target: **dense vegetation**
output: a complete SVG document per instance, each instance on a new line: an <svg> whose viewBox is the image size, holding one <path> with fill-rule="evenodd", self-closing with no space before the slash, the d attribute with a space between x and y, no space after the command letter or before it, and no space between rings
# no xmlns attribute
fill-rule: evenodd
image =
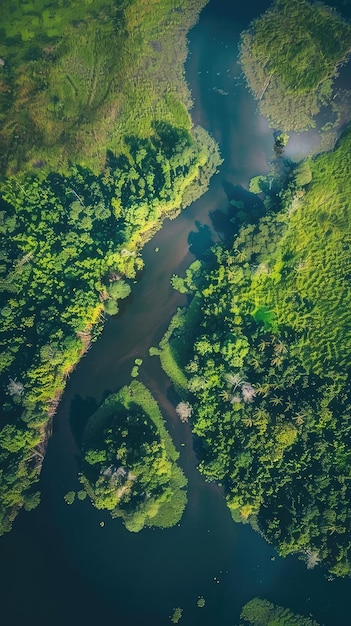
<svg viewBox="0 0 351 626"><path fill-rule="evenodd" d="M36 0L29 2L6 0L1 3L0 56L5 64L0 67L0 171L10 173L34 167L46 171L65 171L68 159L99 172L104 165L107 148L116 153L124 151L124 136L149 137L153 121L163 121L190 129L191 123L187 111L191 102L189 92L183 77L183 66L186 56L186 33L195 21L206 0L99 0L85 2L81 0L64 0L53 7L51 0Z"/></svg>
<svg viewBox="0 0 351 626"><path fill-rule="evenodd" d="M200 469L208 480L222 481L226 489L228 505L235 521L249 521L284 555L301 552L310 569L322 560L332 573L343 576L351 574L350 503L351 492L350 453L350 371L351 329L349 313L351 304L350 274L351 218L351 131L340 140L337 149L297 166L272 210L256 224L243 227L231 246L216 245L206 263L194 262L183 279L175 276L173 285L194 295L188 311L179 311L173 322L173 334L166 350L162 342L163 361L169 374L182 366L187 377L187 385L178 375L176 383L182 394L193 406L192 419L201 461ZM272 206L272 197L266 205Z"/></svg>
<svg viewBox="0 0 351 626"><path fill-rule="evenodd" d="M0 534L10 529L12 521L21 505L29 509L38 503L40 495L31 488L38 479L51 423L67 378L101 328L105 314L117 314L119 300L128 296L131 289L127 279L134 279L143 264L140 254L142 246L160 226L165 216L173 217L204 191L219 162L217 146L202 128L189 130L191 123L186 107L189 103L188 92L182 77L186 30L195 18L203 2L186 3L165 0L152 4L139 0L121 5L113 19L107 19L104 10L112 3L87 3L83 12L82 2L62 3L55 12L48 8L46 0L30 5L34 37L20 29L29 29L28 4L5 3L3 28L9 31L1 52L6 59L0 70L10 80L40 79L43 63L50 67L49 76L35 98L30 85L25 99L21 101L19 88L13 88L8 111L6 102L10 92L5 91L5 100L0 102L4 134L4 168L17 174L2 178L0 185L0 230L2 238L0 265L1 315L0 384L5 408L0 419ZM129 95L120 111L116 94L104 98L86 122L87 106L78 96L71 102L61 63L67 50L83 56L95 78L96 87L102 79L96 70L97 56L107 54L106 49L93 39L101 27L109 29L109 52L114 55L126 55L122 85ZM59 80L63 81L55 106L62 102L63 110L72 105L76 111L60 115L46 106L52 85L58 88ZM52 51L51 59L32 58L34 40L39 48L51 37L61 52ZM82 71L80 89L91 93L90 72L72 56L70 68ZM113 39L111 29L117 38L128 23L128 45ZM48 127L40 131L31 116L34 106L38 106L38 120ZM114 126L108 117L103 102L116 107ZM19 126L25 134L16 144L10 136ZM93 45L91 54L82 48L80 37L87 27L85 46ZM144 96L131 87L127 80L140 81ZM158 38L150 42L151 30L158 24ZM101 69L104 79L112 74L104 65ZM43 162L30 171L40 153ZM93 135L95 148L88 156ZM169 49L176 36L178 45ZM78 6L82 10L77 24ZM72 133L69 129L68 117L72 122ZM153 63L153 49L158 62ZM48 139L49 127L54 134ZM118 152L108 148L119 146ZM99 125L106 124L104 133ZM46 121L51 114L54 121Z"/></svg>
<svg viewBox="0 0 351 626"><path fill-rule="evenodd" d="M165 427L162 416L155 401L148 390L140 382L134 381L131 384L108 398L88 422L84 435L83 446L83 474L81 479L95 506L100 509L108 509L113 517L122 517L128 530L136 533L146 526L169 527L177 523L181 518L186 502L186 494L183 488L187 482L184 475L175 462L179 456Z"/></svg>
<svg viewBox="0 0 351 626"><path fill-rule="evenodd" d="M268 119L273 127L289 130L301 131L315 126L314 118L323 106L331 104L336 112L338 108L337 94L332 88L338 65L346 60L351 50L351 26L347 23L331 8L320 2L310 3L306 0L276 0L271 8L259 18L254 20L249 30L242 34L240 50L240 60L250 88L259 102L260 110Z"/></svg>
<svg viewBox="0 0 351 626"><path fill-rule="evenodd" d="M258 598L254 598L243 607L241 615L241 620L239 626L319 626L315 620L292 613L291 611L282 607L274 605L268 601Z"/></svg>

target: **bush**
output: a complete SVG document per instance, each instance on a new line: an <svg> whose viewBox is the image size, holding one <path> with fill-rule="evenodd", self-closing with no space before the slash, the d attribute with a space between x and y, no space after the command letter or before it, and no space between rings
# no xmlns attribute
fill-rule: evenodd
<svg viewBox="0 0 351 626"><path fill-rule="evenodd" d="M74 491L70 491L66 493L64 497L65 502L69 505L73 504L74 500L75 502L75 497L76 495Z"/></svg>

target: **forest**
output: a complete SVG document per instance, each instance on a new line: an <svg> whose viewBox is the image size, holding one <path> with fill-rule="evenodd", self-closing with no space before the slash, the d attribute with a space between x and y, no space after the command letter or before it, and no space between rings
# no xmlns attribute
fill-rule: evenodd
<svg viewBox="0 0 351 626"><path fill-rule="evenodd" d="M209 481L215 480L224 486L228 505L234 520L252 524L283 556L297 552L310 569L321 563L334 575L343 576L351 574L350 511L350 367L351 329L349 313L351 302L350 277L350 218L351 130L342 136L335 150L291 167L286 183L278 194L275 185L265 185L267 214L254 222L245 224L231 243L215 245L204 261L196 260L183 277L174 277L173 286L189 295L191 306L178 312L159 347L161 363L174 382L182 401L191 405L191 418L200 470Z"/></svg>
<svg viewBox="0 0 351 626"><path fill-rule="evenodd" d="M0 382L4 404L0 424L0 534L11 529L12 521L22 506L29 510L37 505L40 497L36 487L54 415L67 380L74 367L101 331L105 316L117 314L119 301L129 295L132 283L143 266L142 247L160 227L165 216L172 218L204 192L220 161L217 145L201 127L193 128L187 110L190 100L183 74L187 30L196 19L203 3L164 0L156 3L135 2L86 4L83 12L81 2L63 3L53 14L46 0L37 3L5 3L2 7L6 37L1 49L4 64L0 68L0 80L9 81L1 104L3 175L0 181L1 288ZM111 124L102 102L92 101L90 116L82 92L91 93L91 80L100 85L99 72L111 76L99 63L105 49L86 33L85 28L98 35L100 27L116 38L115 47L108 43L110 53L123 59L123 83L127 92L120 95L120 114L115 96L103 98L114 110L116 125ZM66 75L78 86L78 78L62 70L61 62L80 70L79 86L73 95L67 87ZM127 78L140 80L140 91L130 88ZM77 61L76 54L84 55L84 66ZM34 39L38 48L35 56L32 48ZM28 14L33 18L29 28ZM44 65L48 73L43 79ZM118 89L117 78L112 87ZM148 115L140 105L148 107Z"/></svg>
<svg viewBox="0 0 351 626"><path fill-rule="evenodd" d="M127 529L132 532L139 532L144 526L169 527L174 525L180 520L187 501L184 489L187 481L182 471L176 463L179 456L165 427L162 416L156 402L146 388L139 381L133 381L128 387L124 387L116 394L109 396L93 416L89 419L84 432L82 451L83 463L81 481L97 509L107 509L113 517L122 517Z"/></svg>
<svg viewBox="0 0 351 626"><path fill-rule="evenodd" d="M249 87L258 101L260 111L268 120L271 126L288 131L303 131L315 126L317 114L328 107L332 110L334 119L326 124L325 131L339 125L346 115L350 118L350 105L349 96L343 89L335 87L335 79L338 75L340 66L347 60L351 51L351 26L332 8L320 2L311 3L306 0L275 0L272 6L262 15L251 23L250 28L242 33L240 48L240 61Z"/></svg>

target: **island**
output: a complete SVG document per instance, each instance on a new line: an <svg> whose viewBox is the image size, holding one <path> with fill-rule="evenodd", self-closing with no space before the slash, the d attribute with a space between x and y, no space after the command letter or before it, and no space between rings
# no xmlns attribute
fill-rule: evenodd
<svg viewBox="0 0 351 626"><path fill-rule="evenodd" d="M319 626L317 622L311 618L298 615L283 607L275 605L261 598L254 598L243 607L239 626L274 626L301 626Z"/></svg>
<svg viewBox="0 0 351 626"><path fill-rule="evenodd" d="M273 127L290 131L303 131L316 125L316 117L323 107L331 106L336 113L338 108L335 98L340 97L339 90L334 90L334 83L339 68L348 58L351 51L351 26L332 8L321 2L310 3L306 0L276 0L264 14L252 22L249 29L241 34L240 61L249 87L259 102L259 109ZM330 120L328 126L333 126Z"/></svg>
<svg viewBox="0 0 351 626"><path fill-rule="evenodd" d="M166 528L175 525L180 520L187 501L184 489L188 481L176 463L179 456L165 427L164 421L156 402L143 384L134 380L129 386L121 389L118 393L108 397L97 411L89 420L84 432L83 445L83 461L81 481L97 509L107 509L113 517L121 517L129 531L137 532L146 526Z"/></svg>

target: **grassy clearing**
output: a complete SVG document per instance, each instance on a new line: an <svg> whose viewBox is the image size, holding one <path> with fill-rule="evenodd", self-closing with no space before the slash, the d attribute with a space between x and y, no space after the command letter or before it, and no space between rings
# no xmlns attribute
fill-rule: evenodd
<svg viewBox="0 0 351 626"><path fill-rule="evenodd" d="M332 103L335 108L333 82L339 65L347 60L351 49L351 26L345 21L331 8L320 2L311 4L306 0L278 0L259 18L253 21L249 30L244 32L241 39L240 60L250 88L258 100L261 113L266 116L272 126L279 129L301 131L315 126L315 117L322 107Z"/></svg>

